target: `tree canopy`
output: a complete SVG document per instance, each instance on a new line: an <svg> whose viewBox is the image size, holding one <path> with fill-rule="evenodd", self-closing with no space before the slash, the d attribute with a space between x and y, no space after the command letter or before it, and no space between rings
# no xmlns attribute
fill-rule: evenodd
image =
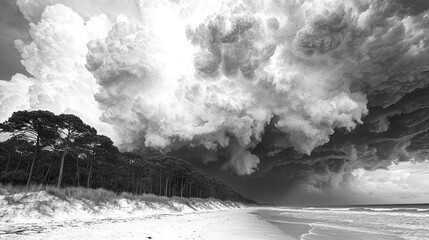
<svg viewBox="0 0 429 240"><path fill-rule="evenodd" d="M179 158L157 154L147 150L143 153L129 152L120 152L110 138L98 134L94 128L86 124L77 116L70 114L56 115L47 111L20 111L14 113L8 120L0 124L0 131L12 134L9 139L0 143L0 182L16 184L54 184L59 187L66 186L84 186L94 188L103 188L118 192L128 192L136 194L151 193L168 197L173 196L207 198L211 197L223 200L228 200L252 202L234 191L225 183L206 174L188 162Z"/></svg>
<svg viewBox="0 0 429 240"><path fill-rule="evenodd" d="M56 138L58 137L58 126L55 122L56 117L53 113L46 111L38 110L40 111L22 111L16 112L4 123L0 124L0 128L2 131L11 133L13 137L17 140L25 140L34 145L34 149L33 158L27 180L27 187L29 186L38 154L41 148L54 143Z"/></svg>

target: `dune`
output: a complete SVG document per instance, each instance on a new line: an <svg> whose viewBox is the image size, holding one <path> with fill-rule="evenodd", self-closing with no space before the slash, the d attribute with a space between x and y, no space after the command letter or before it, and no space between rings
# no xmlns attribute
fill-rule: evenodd
<svg viewBox="0 0 429 240"><path fill-rule="evenodd" d="M109 195L109 191L89 189L73 189L57 191L50 189L32 192L10 193L5 190L1 190L0 201L0 238L5 239L125 239L265 239L291 239L275 226L258 218L253 212L260 207L246 205L238 203L213 199L195 199L158 197L153 195L136 196L122 195Z"/></svg>

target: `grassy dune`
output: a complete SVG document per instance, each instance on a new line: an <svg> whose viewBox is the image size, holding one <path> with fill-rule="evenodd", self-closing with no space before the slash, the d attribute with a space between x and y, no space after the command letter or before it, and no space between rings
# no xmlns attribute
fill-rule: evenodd
<svg viewBox="0 0 429 240"><path fill-rule="evenodd" d="M60 221L88 220L92 219L117 218L135 218L151 216L159 214L185 213L190 212L207 211L221 209L239 208L244 206L244 204L227 201L222 201L215 199L204 199L171 197L173 198L162 197L151 194L136 195L128 193L124 193L118 194L114 192L103 189L92 189L80 187L69 187L60 189L50 186L36 185L26 188L23 186L0 185L0 222L12 223L17 222Z"/></svg>

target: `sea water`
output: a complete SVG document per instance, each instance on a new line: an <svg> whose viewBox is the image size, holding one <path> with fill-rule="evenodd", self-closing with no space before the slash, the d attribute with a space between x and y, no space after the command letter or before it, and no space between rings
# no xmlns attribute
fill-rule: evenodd
<svg viewBox="0 0 429 240"><path fill-rule="evenodd" d="M374 240L429 240L429 205L368 205L364 206L336 207L298 207L268 208L257 211L256 214L261 218L279 227L288 235L296 239L307 240L353 240L357 239Z"/></svg>

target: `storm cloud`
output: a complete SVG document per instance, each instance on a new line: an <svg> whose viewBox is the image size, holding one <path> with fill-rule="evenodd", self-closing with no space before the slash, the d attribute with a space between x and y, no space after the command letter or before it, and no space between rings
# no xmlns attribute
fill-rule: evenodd
<svg viewBox="0 0 429 240"><path fill-rule="evenodd" d="M22 15L29 23L28 29L11 36L30 36L13 43L21 55L21 62L27 71L0 82L0 120L6 119L13 111L25 109L45 109L76 114L105 134L111 136L122 149L140 150L149 147L171 154L180 154L185 148L206 163L219 161L224 169L233 169L237 174L263 178L271 174L278 175L279 181L291 181L311 191L328 191L348 186L359 177L359 169L370 171L387 168L393 163L404 161L423 161L427 159L428 132L429 74L429 5L426 0L330 1L273 0L269 1L146 1L110 2L108 7L100 1L32 1L18 0L17 5Z"/></svg>

